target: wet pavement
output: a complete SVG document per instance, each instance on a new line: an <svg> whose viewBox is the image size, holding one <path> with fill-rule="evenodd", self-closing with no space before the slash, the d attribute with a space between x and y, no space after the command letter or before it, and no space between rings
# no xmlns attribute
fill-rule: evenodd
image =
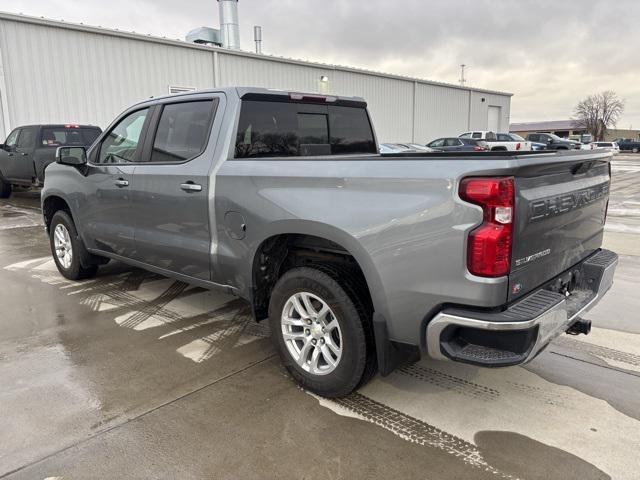
<svg viewBox="0 0 640 480"><path fill-rule="evenodd" d="M595 322L591 336L562 337L528 366L491 370L450 363L423 361L375 380L353 395L337 401L319 399L297 388L279 365L269 341L267 326L251 322L246 303L113 262L101 268L97 278L78 283L65 280L56 271L42 227L37 192L21 192L0 204L0 478L44 479L125 478L411 478L456 479L508 478L640 479L640 302L635 290L640 271L640 156L616 157L605 245L622 253L614 286L605 299L586 316Z"/></svg>

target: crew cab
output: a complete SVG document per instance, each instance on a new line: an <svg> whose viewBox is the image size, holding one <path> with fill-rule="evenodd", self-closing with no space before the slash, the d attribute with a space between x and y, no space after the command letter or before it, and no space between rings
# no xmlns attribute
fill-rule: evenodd
<svg viewBox="0 0 640 480"><path fill-rule="evenodd" d="M587 332L590 326L580 315L598 302L611 286L618 256L601 248L609 194L611 153L605 151L553 153L519 152L455 152L380 154L364 99L250 88L229 87L151 99L132 106L117 118L88 150L82 147L59 147L57 162L48 167L41 201L55 265L63 276L74 281L95 275L100 265L113 259L193 284L234 294L248 301L257 322L268 319L273 343L290 375L305 388L328 397L344 396L366 382L377 370L385 376L402 363L424 357L491 367L513 365L532 360L557 334Z"/></svg>
<svg viewBox="0 0 640 480"><path fill-rule="evenodd" d="M636 140L627 138L621 138L613 141L618 145L620 151L631 151L632 153L636 153L640 152L640 140Z"/></svg>
<svg viewBox="0 0 640 480"><path fill-rule="evenodd" d="M561 138L554 134L548 133L531 133L526 136L528 141L541 143L545 144L548 150L577 150L581 149L581 143L571 140Z"/></svg>
<svg viewBox="0 0 640 480"><path fill-rule="evenodd" d="M10 133L4 143L0 145L0 198L10 197L13 185L32 187L38 187L43 185L45 168L55 161L56 149L60 146L90 146L102 131L99 127L87 125L67 124L63 125L29 125L16 128Z"/></svg>
<svg viewBox="0 0 640 480"><path fill-rule="evenodd" d="M513 140L506 134L497 134L491 131L475 131L473 132L467 132L460 135L460 138L483 140L487 143L488 149L491 151L531 151L532 147L531 143L523 139L521 140Z"/></svg>

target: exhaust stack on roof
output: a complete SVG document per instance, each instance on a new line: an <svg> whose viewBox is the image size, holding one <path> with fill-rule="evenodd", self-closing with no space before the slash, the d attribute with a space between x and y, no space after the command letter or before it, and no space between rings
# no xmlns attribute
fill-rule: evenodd
<svg viewBox="0 0 640 480"><path fill-rule="evenodd" d="M218 0L219 5L220 25L223 46L227 48L239 50L240 46L239 21L238 12L238 0Z"/></svg>
<svg viewBox="0 0 640 480"><path fill-rule="evenodd" d="M262 54L262 27L260 26L254 26L254 37L256 53L258 54Z"/></svg>

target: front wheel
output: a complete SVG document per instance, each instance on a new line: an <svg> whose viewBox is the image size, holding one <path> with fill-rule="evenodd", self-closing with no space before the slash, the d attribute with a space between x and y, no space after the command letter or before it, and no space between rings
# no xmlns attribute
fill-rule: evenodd
<svg viewBox="0 0 640 480"><path fill-rule="evenodd" d="M79 280L92 277L97 273L98 265L93 265L83 266L80 260L82 255L86 253L85 248L78 234L71 216L65 211L59 211L54 214L49 228L50 236L50 244L53 257L59 272L66 278L72 280Z"/></svg>
<svg viewBox="0 0 640 480"><path fill-rule="evenodd" d="M637 148L633 148L632 151L632 153L638 153L640 150L640 149L636 147Z"/></svg>
<svg viewBox="0 0 640 480"><path fill-rule="evenodd" d="M288 271L277 282L272 293L269 308L269 318L273 341L284 365L295 380L304 388L325 397L340 397L349 394L370 377L375 367L375 354L371 339L371 326L367 311L348 278L341 277L339 283L336 275L331 275L331 269L322 270L314 268L300 267Z"/></svg>

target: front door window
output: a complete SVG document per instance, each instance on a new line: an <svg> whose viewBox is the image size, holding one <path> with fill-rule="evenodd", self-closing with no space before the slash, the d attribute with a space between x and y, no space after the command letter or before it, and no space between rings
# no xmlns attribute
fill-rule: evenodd
<svg viewBox="0 0 640 480"><path fill-rule="evenodd" d="M102 142L99 156L98 163L104 164L125 163L138 161L141 145L140 146L141 134L148 115L148 109L143 109L130 114L120 121L111 131Z"/></svg>

